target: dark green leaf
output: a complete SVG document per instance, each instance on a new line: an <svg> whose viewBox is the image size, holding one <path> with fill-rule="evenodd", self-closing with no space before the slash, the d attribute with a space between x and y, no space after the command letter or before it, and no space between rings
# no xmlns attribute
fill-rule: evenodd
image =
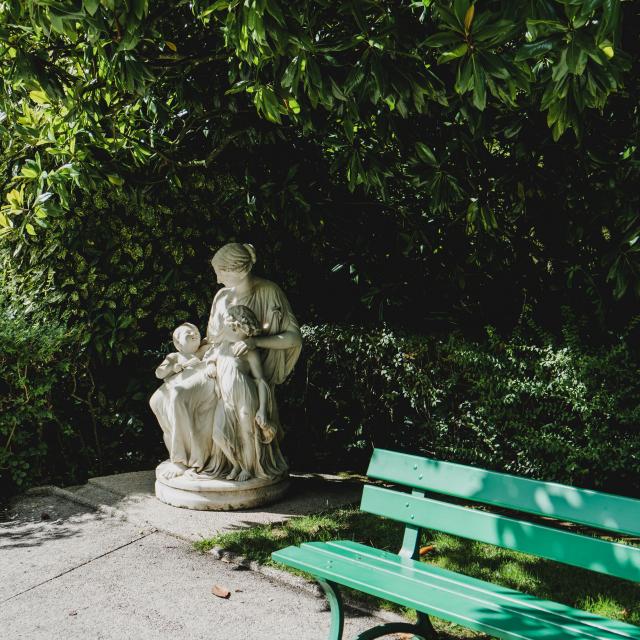
<svg viewBox="0 0 640 640"><path fill-rule="evenodd" d="M585 69L587 63L588 57L586 50L581 47L578 40L575 36L568 45L566 52L566 62L568 70L571 74L578 75L582 75Z"/></svg>
<svg viewBox="0 0 640 640"><path fill-rule="evenodd" d="M485 74L478 62L477 58L473 57L473 105L482 112L486 106L486 87Z"/></svg>
<svg viewBox="0 0 640 640"><path fill-rule="evenodd" d="M528 43L520 47L517 52L515 58L516 61L520 61L535 58L539 58L555 48L560 40L560 38L556 36L552 36L534 42Z"/></svg>
<svg viewBox="0 0 640 640"><path fill-rule="evenodd" d="M437 160L432 150L425 144L421 142L416 142L416 149L418 156L422 161L431 166L437 166L438 164Z"/></svg>
<svg viewBox="0 0 640 640"><path fill-rule="evenodd" d="M446 52L440 55L437 60L438 64L442 64L461 57L465 55L468 51L468 47L466 43L463 43L451 51Z"/></svg>

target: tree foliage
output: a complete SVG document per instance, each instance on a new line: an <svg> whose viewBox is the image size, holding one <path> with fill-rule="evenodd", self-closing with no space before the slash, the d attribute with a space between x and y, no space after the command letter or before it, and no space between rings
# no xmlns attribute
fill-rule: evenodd
<svg viewBox="0 0 640 640"><path fill-rule="evenodd" d="M41 229L60 219L60 209L73 208L74 190L94 191L101 184L147 194L169 179L178 193L186 177L198 171L230 171L246 182L247 216L260 209L275 223L281 215L299 219L301 236L314 234L320 245L337 199L361 209L356 216L367 219L367 206L385 212L373 222L374 232L389 234L383 217L395 219L383 256L400 254L417 269L442 276L465 306L471 286L499 289L505 274L520 274L519 288L535 298L548 285L579 288L602 314L611 290L619 298L640 289L640 225L637 190L632 187L638 179L637 15L632 3L609 0L422 1L282 2L275 0L168 2L137 0L5 0L0 3L0 169L4 195L0 216L0 231L14 252L40 244ZM355 228L349 232L350 246L362 246L335 258L335 269L347 269L372 305L383 308L406 277L386 278L377 269L381 255L367 252L368 238ZM266 152L290 148L294 158L306 152L318 167L318 179L310 182L288 156L264 157ZM239 150L247 156L244 165L236 159Z"/></svg>
<svg viewBox="0 0 640 640"><path fill-rule="evenodd" d="M379 438L390 417L413 414L417 422L410 428L395 421L398 438L435 416L435 436L445 452L452 415L471 461L499 458L515 470L580 480L590 467L619 462L632 470L637 438L618 452L609 442L633 423L637 354L611 334L637 325L637 296L640 292L639 94L638 83L640 17L633 3L616 0L423 0L290 1L0 0L0 283L27 309L22 325L64 316L75 333L71 347L62 324L31 389L41 394L32 414L23 402L16 410L36 425L23 442L35 442L51 421L67 419L67 412L48 414L50 400L69 395L59 353L76 348L82 398L67 411L102 426L83 433L81 468L95 468L97 461L154 458L161 443L145 402L154 383L147 375L175 323L188 319L202 324L215 287L208 262L214 249L230 239L256 243L262 272L284 286L301 320L312 325L338 320L365 323L382 319L410 328L417 339L328 329L306 332L312 355L320 360L313 388L302 389L321 415L334 402L336 422L354 410L352 387L364 361L370 374L358 382L361 395L388 414L332 432L333 424L310 425L321 440L332 433L357 451L368 429ZM603 349L540 341L490 339L489 346L456 337L450 342L424 341L424 334L444 326L479 332L488 323L509 334L526 308L559 335L564 305L587 319L582 341L606 343ZM550 469L543 465L568 441L575 442L574 469ZM507 439L520 449L497 451L481 437L518 423ZM352 350L353 367L328 375L336 349ZM3 364L10 385L26 376L18 352ZM545 439L537 449L536 436L520 407L532 406ZM7 420L0 430L15 446L14 421ZM419 345L422 379L417 380L411 355ZM610 405L602 385L615 389L615 407ZM346 383L326 387L323 374ZM513 391L518 402L506 405L503 398ZM6 319L7 337L18 329ZM24 345L37 334L24 332ZM28 471L16 468L17 482Z"/></svg>

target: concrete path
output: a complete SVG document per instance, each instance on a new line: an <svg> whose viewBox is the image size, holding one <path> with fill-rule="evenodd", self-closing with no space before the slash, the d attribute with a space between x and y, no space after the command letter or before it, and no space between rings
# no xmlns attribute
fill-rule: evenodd
<svg viewBox="0 0 640 640"><path fill-rule="evenodd" d="M286 517L287 505L262 511L236 512L236 523L230 513L196 512L171 508L172 519L157 502L155 516L148 493L142 490L117 494L103 488L110 482L131 487L124 474L70 491L24 495L0 513L0 627L3 637L28 640L89 639L138 640L176 638L187 640L248 639L311 640L327 638L329 613L324 610L324 602L303 591L195 551L190 541L213 531ZM306 478L290 498L290 511L297 500L312 501L305 491L315 483L314 500L321 496L325 480ZM346 627L348 638L379 622L373 617L350 614ZM215 584L231 590L230 599L216 598L210 591ZM347 500L347 493L331 489L329 501ZM104 500L95 511L88 497Z"/></svg>

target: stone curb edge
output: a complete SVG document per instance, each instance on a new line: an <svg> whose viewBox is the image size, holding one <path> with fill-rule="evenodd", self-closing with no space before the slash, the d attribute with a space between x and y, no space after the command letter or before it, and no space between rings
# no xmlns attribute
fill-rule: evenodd
<svg viewBox="0 0 640 640"><path fill-rule="evenodd" d="M254 560L250 560L239 554L220 547L215 547L206 553L216 560L235 565L240 570L251 570L294 590L302 590L319 599L324 599L324 593L318 584L304 578L276 568L263 565ZM45 485L28 489L24 495L53 495L90 508L98 512L123 521L129 521L139 526L140 522L133 522L125 512L117 508L99 504L91 500L54 485ZM407 622L406 617L384 610L370 607L367 603L343 594L343 601L347 608L360 613L373 616L385 622ZM185 538L167 530L153 526L147 522L147 526L152 526L153 531L161 532L189 543L193 546L193 540ZM320 610L329 610L328 604L325 599Z"/></svg>

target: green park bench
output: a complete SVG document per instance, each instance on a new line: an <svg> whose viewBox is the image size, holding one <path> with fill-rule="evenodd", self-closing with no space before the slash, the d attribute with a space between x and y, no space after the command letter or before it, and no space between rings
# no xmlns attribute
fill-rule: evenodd
<svg viewBox="0 0 640 640"><path fill-rule="evenodd" d="M396 554L351 541L315 542L285 548L272 554L274 560L312 574L325 591L331 607L330 640L341 640L343 632L343 609L338 584L417 610L417 623L385 623L360 634L356 640L367 640L402 631L426 640L437 637L428 616L432 615L495 637L511 640L616 640L629 639L640 640L640 627L606 618L418 561L421 527L510 549L640 583L640 548L575 533L529 520L445 501L443 496L525 513L564 523L569 522L625 535L640 536L640 500L529 479L376 448L367 471L369 477L410 488L411 493L377 485L365 485L360 509L406 524L401 550Z"/></svg>

